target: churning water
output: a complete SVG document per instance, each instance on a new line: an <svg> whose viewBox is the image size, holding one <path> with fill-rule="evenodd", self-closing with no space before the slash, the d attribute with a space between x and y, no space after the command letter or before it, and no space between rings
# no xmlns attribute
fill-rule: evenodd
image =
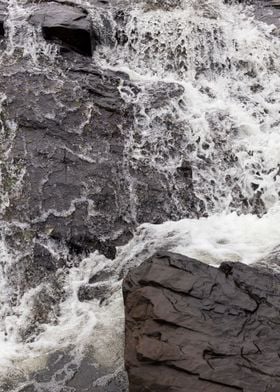
<svg viewBox="0 0 280 392"><path fill-rule="evenodd" d="M121 30L122 45L116 43L114 47L103 45L98 48L92 61L103 68L126 72L140 93L136 96L133 89L121 84L118 89L126 102L137 103L133 127L127 130L126 159L138 162L145 161L160 173L168 175L171 182L176 181L175 170L183 161L191 164L195 194L200 201L199 219L185 219L175 222L166 222L160 225L143 224L138 228L133 239L118 250L116 260L110 261L96 253L88 256L77 266L72 266L63 278L64 297L53 318L41 327L40 333L27 341L21 338L21 332L29 323L38 288L27 290L18 302L12 305L8 298L13 295L7 275L17 261L14 254L12 258L5 245L4 235L1 243L0 278L0 367L6 390L17 390L17 380L25 382L27 374L32 370L44 367L48 353L70 347L73 361L80 361L85 350L91 352L97 363L117 371L122 365L123 314L120 276L158 250L173 250L214 265L226 260L252 263L264 258L280 244L280 110L279 106L280 88L280 39L271 34L272 27L254 19L253 12L249 6L226 4L220 0L200 0L164 1L148 0L126 5L119 27L115 20L113 28ZM53 63L57 53L56 46L43 41L40 32L26 22L36 4L18 0L9 0L9 42L0 59L13 65L18 56L25 56L33 63L33 72L54 72ZM93 275L104 269L112 272L109 282L111 295L101 307L98 301L80 302L77 296L78 288ZM37 384L38 391L61 391L64 383L57 377L47 384ZM92 2L75 1L88 9L94 19L98 14ZM182 217L184 213L175 190L173 200ZM71 378L71 360L63 369L67 377ZM0 111L5 98L5 86L0 90ZM52 254L64 252L49 244ZM103 377L96 384L106 384L108 377ZM181 93L172 95L166 85ZM3 193L0 205L9 202ZM135 196L132 182L131 187L132 204ZM24 173L18 173L18 187ZM8 386L11 376L15 384ZM16 124L10 124L10 128L16 130ZM2 221L3 232L7 229ZM160 99L155 95L160 91ZM3 123L1 132L5 132Z"/></svg>

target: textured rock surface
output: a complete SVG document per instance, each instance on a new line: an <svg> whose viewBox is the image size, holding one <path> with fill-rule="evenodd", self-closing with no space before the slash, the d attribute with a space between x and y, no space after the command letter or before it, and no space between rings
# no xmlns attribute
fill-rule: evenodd
<svg viewBox="0 0 280 392"><path fill-rule="evenodd" d="M114 246L126 243L137 224L147 221L158 223L176 216L177 212L168 178L164 174L158 173L144 161L130 161L126 147L129 136L127 132L133 125L133 106L126 105L120 96L118 89L120 83L130 84L125 74L106 72L92 66L84 59L78 59L71 64L62 62L63 77L51 72L46 75L30 73L28 69L24 70L15 78L13 74L3 71L1 78L7 98L2 113L3 121L8 125L16 121L17 127L10 141L11 133L2 136L2 146L10 146L10 153L3 165L3 187L10 202L1 213L6 222L16 220L30 224L32 229L57 241L65 241L71 252L77 254L97 249L108 257L113 258L115 253ZM178 170L177 179L180 190L181 206L192 214L193 202L194 198L191 179L191 167L185 163ZM20 82L21 88L20 94L15 93ZM16 167L11 174L11 164ZM38 88L42 94L37 94Z"/></svg>
<svg viewBox="0 0 280 392"><path fill-rule="evenodd" d="M64 4L60 4L53 2L48 2L41 5L30 19L30 23L38 24L42 29L43 35L46 40L55 41L86 56L91 56L98 42L98 38L92 28L91 21L86 11L82 8L69 6Z"/></svg>
<svg viewBox="0 0 280 392"><path fill-rule="evenodd" d="M68 380L67 387L63 387L63 382L58 382L56 388L60 391L70 392L74 391L81 392L127 392L125 372L121 371L115 373L115 376L107 386L100 385L96 380L106 376L106 370L95 364L89 356L79 361L72 357L70 353L66 351L58 351L50 355L45 367L41 370L30 375L30 382L27 382L25 386L20 389L19 392L36 392L38 384L40 386L40 390L44 392L51 392L54 388L54 378L59 381L63 381L63 375ZM5 391L14 391L7 386L7 389L2 389Z"/></svg>
<svg viewBox="0 0 280 392"><path fill-rule="evenodd" d="M280 26L280 10L279 3L277 1L260 1L254 2L255 13L254 11L254 13L256 18L272 26L273 32L274 35L279 36Z"/></svg>
<svg viewBox="0 0 280 392"><path fill-rule="evenodd" d="M126 25L128 16L119 1L91 0L83 3L89 13L67 1L28 0L4 2L0 0L0 35L7 37L0 40L0 183L1 187L0 200L1 238L12 262L5 267L6 283L10 290L7 301L8 315L26 315L15 339L12 331L8 337L27 345L37 340L46 325L59 323L61 307L67 297L67 277L89 253L97 250L109 259L114 259L117 245L125 244L131 238L136 227L143 222L159 223L184 217L198 217L205 213L204 202L194 195L193 183L198 180L192 172L191 156L200 144L200 136L194 144L189 137L176 109L171 113L170 109L178 104L185 111L191 102L182 98L188 85L154 79L146 84L141 80L131 82L125 73L102 68L98 50L105 49L112 55L114 45L130 45ZM63 373L65 363L71 367L72 362L64 352L61 364L51 357L45 372L34 373L27 381L22 374L25 391L39 390L45 392L52 390L87 392L91 384L93 391L120 392L126 387L124 374L115 376L115 367L100 366L95 373L91 357L73 365L75 371ZM110 272L103 271L79 281L72 290L78 305L86 306L89 301L104 303L112 293L110 287ZM171 10L179 1L147 0L146 10ZM200 147L205 149L196 170L212 164L208 154L209 143ZM18 386L16 377L12 375L3 391L15 392ZM25 294L31 294L32 300L22 314L19 308ZM96 379L107 375L111 384L92 386ZM9 6L8 23L4 27L5 9L8 2ZM218 117L218 133L224 128L223 118ZM128 8L134 8L130 1L123 1ZM187 57L183 54L178 62L183 64ZM256 83L251 88L257 90L263 87ZM96 56L90 57L97 43ZM58 386L50 385L53 380L59 382ZM172 369L173 374L177 377L179 371ZM202 386L211 391L209 383ZM164 44L159 50L166 53ZM200 383L194 375L193 383ZM216 142L225 145L223 139ZM144 39L150 41L148 33ZM6 307L1 306L4 315Z"/></svg>
<svg viewBox="0 0 280 392"><path fill-rule="evenodd" d="M5 34L5 27L6 11L6 5L4 3L0 2L0 37L3 37Z"/></svg>
<svg viewBox="0 0 280 392"><path fill-rule="evenodd" d="M130 383L130 392L152 391L157 392L167 391L228 392L239 390L245 392L275 392L280 390L280 332L279 328L280 318L280 275L262 266L248 266L238 263L223 263L218 269L180 255L167 253L156 255L128 274L123 286L126 314L126 348L125 357Z"/></svg>
<svg viewBox="0 0 280 392"><path fill-rule="evenodd" d="M28 308L28 316L19 328L18 337L23 342L33 342L48 323L55 324L60 314L60 307L67 296L65 281L71 268L78 266L82 259L91 252L97 250L109 259L115 258L116 246L127 243L138 224L146 221L157 223L186 216L196 215L191 166L186 160L175 168L176 181L171 181L169 172L159 172L155 166L150 165L148 157L154 146L150 145L145 146L146 156L136 159L133 153L142 144L141 135L134 128L135 116L141 116L141 108L137 102L140 89L131 82L125 73L101 69L90 56L81 56L75 42L55 41L75 51L59 50L46 42L32 24L49 23L64 23L59 12L50 20L49 7L56 11L63 5L31 1L32 11L37 10L33 17L24 20L8 21L15 24L16 32L14 36L12 29L5 31L6 39L2 40L0 71L0 172L1 176L0 217L3 227L1 234L7 250L15 262L6 266L7 281L12 293L8 304L13 311L28 291L36 290L36 296ZM90 366L90 358L81 363L75 363L75 376L66 373L58 377L61 390L86 392L94 379L107 375L108 383L93 387L95 391L108 391L119 392L126 389L125 372L115 375L117 369L101 365L96 373L88 376L86 365ZM101 304L110 296L110 287L104 281L107 275L90 277L77 290L77 298L82 303L98 299ZM154 107L168 106L172 97L179 97L184 91L174 83L153 83L150 87L151 96L148 110L152 112ZM37 381L37 373L19 379L26 391L36 390L38 384L42 392L48 392L54 388L50 383L62 369L58 366L50 366L44 379ZM63 9L69 9L78 15L74 25L82 25L89 32L88 18L78 6L75 11L64 3ZM16 391L18 379L12 376L3 387L4 392ZM125 102L120 92L120 86L136 99ZM170 134L175 143L180 144L182 136L172 128ZM34 36L33 46L21 46L25 39ZM103 17L97 31L109 30ZM97 10L102 16L106 5L102 4ZM102 43L108 38L102 36ZM52 58L52 49L56 55ZM28 9L29 3L23 5ZM66 11L65 18L70 16Z"/></svg>

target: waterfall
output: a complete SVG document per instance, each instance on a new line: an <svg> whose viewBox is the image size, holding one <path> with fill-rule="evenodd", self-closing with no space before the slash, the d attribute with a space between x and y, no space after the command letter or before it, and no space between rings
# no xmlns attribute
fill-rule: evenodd
<svg viewBox="0 0 280 392"><path fill-rule="evenodd" d="M279 87L278 58L279 42L269 35L270 27L256 22L238 6L229 6L219 2L182 2L181 7L168 11L140 6L133 9L128 17L125 34L127 41L123 46L116 46L113 51L109 48L101 48L98 54L102 65L126 71L141 90L141 98L137 97L141 108L135 117L134 140L137 133L142 136L130 148L135 159L147 159L157 170L170 173L175 170L181 160L190 161L193 169L193 180L196 194L203 204L208 214L235 211L240 214L253 213L262 214L278 203L279 195L279 154L277 150L279 113L275 99ZM161 102L159 107L154 108L151 102L156 84L165 83L175 90L180 88L184 93L165 102ZM152 152L145 147L153 144Z"/></svg>
<svg viewBox="0 0 280 392"><path fill-rule="evenodd" d="M0 85L1 194L0 289L0 391L24 391L23 387L38 391L62 391L87 356L109 372L99 374L92 388L106 387L115 376L122 381L123 314L121 279L129 269L139 264L156 251L169 250L184 254L216 266L226 260L253 263L265 258L279 245L280 231L280 150L280 113L278 99L280 91L280 39L270 33L274 28L255 18L253 5L227 4L221 0L172 0L163 2L156 0L116 2L102 9L94 0L72 2L85 8L102 35L105 19L110 25L109 33L89 60L93 68L128 75L127 79L120 78L118 89L120 96L133 113L133 122L125 129L120 129L124 136L123 171L129 184L129 217L136 227L133 238L123 246L118 244L116 258L112 261L96 251L79 258L73 256L64 243L59 243L43 233L40 238L41 244L57 261L63 259L68 261L56 274L54 279L44 279L30 287L23 278L23 265L28 262L33 241L32 224L40 224L49 216L66 217L72 214L75 202L91 201L81 192L78 199L69 201L69 207L56 210L51 204L44 214L35 214L29 222L24 216L9 220L5 210L13 207L14 199L20 204L26 168L9 153L20 130L16 114L13 121L5 117L5 109L9 102L5 85ZM67 78L66 71L59 64L61 56L58 45L45 41L39 28L30 24L29 19L39 6L36 2L24 0L8 0L7 37L0 45L0 62L6 74L19 79L19 90L25 69L38 78L38 88L55 95L57 107L63 112L66 104L61 97ZM155 172L160 185L167 187L170 198L161 200L168 221L149 223L149 212L144 216L139 213L140 194L147 191L140 189L133 172L143 167L143 177ZM110 276L94 286L107 289L106 300L79 301L79 289L93 277L105 271ZM89 100L82 108L79 121L66 123L73 133L81 134L96 108ZM76 81L71 81L71 94L65 123L78 104L80 87ZM45 104L44 113L39 113L43 121L56 121L56 114ZM96 158L90 146L79 152L84 160L91 162ZM59 367L44 381L44 370L51 359ZM48 304L47 316L42 321L35 317L40 311L40 303ZM184 184L178 178L178 169L187 179ZM26 122L30 121L27 113L33 110L32 103L26 109ZM66 352L67 356L60 362L59 352ZM187 196L186 189L193 189L193 197Z"/></svg>

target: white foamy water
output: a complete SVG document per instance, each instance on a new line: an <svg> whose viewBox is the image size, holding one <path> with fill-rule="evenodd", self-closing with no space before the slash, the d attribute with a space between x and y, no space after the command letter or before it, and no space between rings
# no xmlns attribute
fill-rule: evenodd
<svg viewBox="0 0 280 392"><path fill-rule="evenodd" d="M5 379L12 375L14 380L24 378L31 370L45 368L48 353L69 348L78 362L84 352L90 352L96 362L106 367L117 369L122 366L123 312L120 277L159 250L178 252L216 266L225 261L238 261L250 264L262 260L279 245L280 231L280 180L280 112L279 107L280 85L280 41L270 34L272 28L254 20L249 11L238 5L226 5L216 1L181 1L181 7L164 10L154 2L139 3L127 12L124 30L126 42L122 45L100 47L92 60L102 67L126 72L140 91L136 96L124 83L118 87L124 100L138 105L133 128L127 130L126 160L145 161L160 173L166 175L174 185L173 201L182 217L185 212L177 195L175 172L183 161L191 162L195 194L201 202L201 218L166 222L159 225L143 224L137 230L133 239L125 246L118 248L116 260L110 261L94 252L77 265L73 263L66 271L58 271L56 278L65 293L65 297L48 322L40 326L40 332L26 343L20 333L30 323L34 301L41 289L51 292L53 287L38 287L26 291L15 304L10 301L12 290L8 277L9 272L19 261L18 254L9 254L3 237L0 249L0 353L0 373ZM56 46L44 43L38 31L29 27L26 20L34 5L27 9L24 1L9 0L10 41L3 58L13 59L17 52L30 57L38 68L42 57L54 62L57 51ZM101 284L109 284L108 297L102 304L97 300L79 302L78 295L79 286L88 283L89 279L103 269L111 271L111 278ZM47 386L54 391L60 391L63 386L54 380ZM155 91L161 90L160 101L155 103ZM132 183L131 190L132 211L135 196ZM54 254L59 255L60 250L48 244ZM95 15L95 9L87 2L91 14ZM165 101L162 90L170 97ZM177 89L179 94L171 95Z"/></svg>
<svg viewBox="0 0 280 392"><path fill-rule="evenodd" d="M206 204L208 212L237 211L244 213L257 211L255 205L260 191L264 210L278 202L279 196L279 126L280 116L276 97L279 93L280 84L279 65L279 39L275 39L270 35L271 27L256 22L238 7L229 6L220 1L213 3L209 1L196 2L184 1L182 7L166 13L159 9L143 11L142 5L131 11L126 30L128 41L123 47L118 45L115 49L101 47L98 54L100 65L127 71L142 91L137 99L142 110L137 113L133 135L141 134L140 141L135 141L130 147L131 156L141 160L147 159L145 144L152 143L155 149L147 154L150 164L160 171L175 172L181 159L192 162L194 184L197 196ZM185 91L182 95L154 109L149 107L151 84L175 83ZM170 156L171 145L177 151ZM127 92L123 98L133 99ZM172 130L166 123L172 123ZM248 201L242 203L242 197Z"/></svg>
<svg viewBox="0 0 280 392"><path fill-rule="evenodd" d="M46 365L46 353L73 346L72 353L78 357L88 351L92 352L93 357L100 365L110 368L117 368L122 365L123 324L123 307L120 275L126 274L130 269L138 265L157 251L171 251L186 255L217 266L224 261L237 261L247 263L259 262L279 245L280 227L279 228L280 208L277 206L261 218L253 215L215 214L208 218L203 218L199 220L187 219L176 222L166 222L160 225L145 224L138 228L133 239L126 245L119 248L115 261L109 261L105 257L95 253L84 259L80 265L72 268L65 280L64 286L66 293L66 299L61 303L58 323L45 325L41 333L34 342L24 343L19 341L16 326L24 326L27 322L30 315L32 301L39 287L26 293L17 307L17 311L11 314L6 310L5 325L5 331L14 330L7 339L4 334L0 335L1 353L0 364L2 373L6 376L10 374L19 377L24 374L28 374L30 370L39 369ZM109 270L114 271L111 279L105 282L110 286L108 300L101 306L98 300L82 302L78 301L78 291L80 286L87 283L90 278L102 270ZM6 263L10 262L4 248L2 248L2 258ZM53 390L59 390L59 386L52 385ZM2 286L2 293L6 292L7 288ZM4 297L1 302L6 302ZM15 374L15 364L17 370Z"/></svg>

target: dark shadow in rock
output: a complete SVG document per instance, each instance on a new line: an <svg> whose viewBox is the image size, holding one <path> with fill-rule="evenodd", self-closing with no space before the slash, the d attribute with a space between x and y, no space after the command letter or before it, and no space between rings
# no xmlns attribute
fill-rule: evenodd
<svg viewBox="0 0 280 392"><path fill-rule="evenodd" d="M116 255L116 247L112 245L110 241L103 241L98 239L94 237L90 238L86 236L82 236L76 235L78 236L72 236L70 240L66 241L68 248L69 246L70 253L78 255L83 254L88 254L97 250L101 254L103 254L106 258L110 259L114 259Z"/></svg>
<svg viewBox="0 0 280 392"><path fill-rule="evenodd" d="M79 288L78 293L78 297L79 301L83 302L84 301L89 301L94 299L98 300L102 302L107 298L109 297L112 291L112 289L108 283L102 283L104 284L94 285L94 286L87 284L88 285L83 285Z"/></svg>
<svg viewBox="0 0 280 392"><path fill-rule="evenodd" d="M41 5L30 18L30 23L41 26L43 35L46 40L55 42L65 46L85 56L92 56L94 50L99 42L99 38L93 28L89 17L87 11L80 7L63 4L59 4L55 2L48 2Z"/></svg>
<svg viewBox="0 0 280 392"><path fill-rule="evenodd" d="M6 17L7 5L1 2L0 3L0 37L4 37L5 35L5 23Z"/></svg>

